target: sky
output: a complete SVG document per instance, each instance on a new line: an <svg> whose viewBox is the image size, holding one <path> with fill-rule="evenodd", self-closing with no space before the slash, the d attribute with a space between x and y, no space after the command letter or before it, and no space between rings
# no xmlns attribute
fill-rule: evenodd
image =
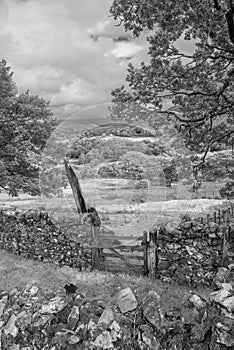
<svg viewBox="0 0 234 350"><path fill-rule="evenodd" d="M130 62L137 66L142 61L146 59L146 44L144 35L138 39L133 39L131 33L127 33L108 15L112 0L0 0L0 59L5 58L12 69L19 94L29 89L31 94L36 94L50 101L51 111L59 118L65 118L76 112L91 106L108 103L111 99L111 90L124 84L127 66Z"/></svg>

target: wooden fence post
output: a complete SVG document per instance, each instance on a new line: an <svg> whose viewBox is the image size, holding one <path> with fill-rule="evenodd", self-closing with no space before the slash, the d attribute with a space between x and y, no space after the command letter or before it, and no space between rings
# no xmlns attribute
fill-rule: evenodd
<svg viewBox="0 0 234 350"><path fill-rule="evenodd" d="M217 221L217 214L215 210L214 215L214 223L218 222Z"/></svg>
<svg viewBox="0 0 234 350"><path fill-rule="evenodd" d="M98 270L100 269L101 257L101 252L100 248L96 247L94 247L91 249L92 255L92 260L91 264L92 266L92 270ZM95 242L97 237L99 234L99 232L98 228L93 225L91 227L92 232L92 236L93 242Z"/></svg>
<svg viewBox="0 0 234 350"><path fill-rule="evenodd" d="M226 210L224 210L222 211L223 217L223 223L226 224L227 220L227 215L225 214L227 214Z"/></svg>
<svg viewBox="0 0 234 350"><path fill-rule="evenodd" d="M149 272L148 261L148 248L147 233L145 230L143 233L142 243L143 247L143 252L144 262L143 269L144 275L146 275L147 276Z"/></svg>
<svg viewBox="0 0 234 350"><path fill-rule="evenodd" d="M149 273L151 278L154 279L156 278L157 267L158 265L157 246L157 229L156 231L150 232L150 240L148 250L148 255L149 269Z"/></svg>
<svg viewBox="0 0 234 350"><path fill-rule="evenodd" d="M67 159L64 159L64 163L67 176L72 190L76 205L78 214L87 212L87 209L86 204L84 199L79 181L79 180L73 169L69 164Z"/></svg>

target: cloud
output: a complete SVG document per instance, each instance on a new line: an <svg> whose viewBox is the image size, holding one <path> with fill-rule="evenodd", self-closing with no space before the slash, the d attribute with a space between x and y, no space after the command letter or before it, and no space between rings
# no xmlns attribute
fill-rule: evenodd
<svg viewBox="0 0 234 350"><path fill-rule="evenodd" d="M107 15L111 4L111 0L30 0L0 0L0 58L5 58L11 66L14 73L14 77L20 93L28 89L32 93L37 94L51 101L52 109L60 115L66 114L68 110L80 109L86 106L110 100L110 91L123 84L126 74L126 70L129 59L134 59L137 65L144 56L143 49L143 39L139 39L133 42L132 36L120 27L116 27L114 21Z"/></svg>
<svg viewBox="0 0 234 350"><path fill-rule="evenodd" d="M131 57L135 55L140 51L144 49L142 46L138 45L133 42L124 42L120 41L115 44L115 47L111 52L115 57L120 58Z"/></svg>

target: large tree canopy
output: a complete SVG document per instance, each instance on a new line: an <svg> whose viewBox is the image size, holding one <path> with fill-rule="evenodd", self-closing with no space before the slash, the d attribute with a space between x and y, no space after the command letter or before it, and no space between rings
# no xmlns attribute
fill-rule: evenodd
<svg viewBox="0 0 234 350"><path fill-rule="evenodd" d="M112 90L114 107L112 111L114 115L118 114L119 104L123 108L133 104L135 109L132 114L136 113L137 105L141 108L145 114L158 112L176 123L177 128L185 135L188 147L197 152L203 152L204 160L208 151L218 144L229 142L234 135L234 5L232 0L118 0L114 0L110 11L115 20L127 30L132 31L134 36L138 36L144 31L148 30L149 58L149 63L142 62L140 67L134 67L130 62L126 79L128 86ZM188 41L191 50L186 49Z"/></svg>
<svg viewBox="0 0 234 350"><path fill-rule="evenodd" d="M4 189L11 195L16 196L19 190L33 195L40 194L38 179L40 164L40 156L43 149L56 124L56 122L49 109L49 102L37 96L30 95L29 92L17 95L17 90L12 78L12 73L5 60L0 62L0 159L0 189Z"/></svg>

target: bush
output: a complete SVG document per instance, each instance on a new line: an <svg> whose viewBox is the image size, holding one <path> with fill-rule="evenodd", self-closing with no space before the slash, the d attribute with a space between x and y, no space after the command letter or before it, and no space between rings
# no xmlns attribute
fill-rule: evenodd
<svg viewBox="0 0 234 350"><path fill-rule="evenodd" d="M219 191L220 194L222 198L229 199L233 199L234 197L234 180L230 180L232 181L227 182L224 187L222 187Z"/></svg>

